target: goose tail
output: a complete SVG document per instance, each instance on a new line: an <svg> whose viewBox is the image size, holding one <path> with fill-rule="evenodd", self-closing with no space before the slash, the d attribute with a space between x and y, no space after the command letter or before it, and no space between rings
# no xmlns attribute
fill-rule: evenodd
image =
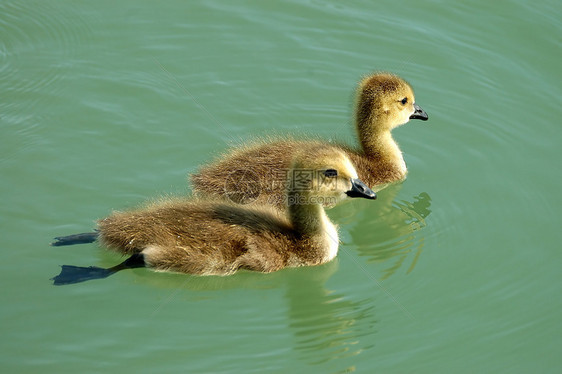
<svg viewBox="0 0 562 374"><path fill-rule="evenodd" d="M99 232L90 232L86 233L82 233L59 237L55 237L54 240L51 244L51 246L64 246L78 244L82 244L91 243L96 241L98 237Z"/></svg>

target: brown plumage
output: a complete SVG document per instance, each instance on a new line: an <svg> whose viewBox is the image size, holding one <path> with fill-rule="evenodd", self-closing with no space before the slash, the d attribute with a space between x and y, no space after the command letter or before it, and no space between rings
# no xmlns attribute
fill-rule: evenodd
<svg viewBox="0 0 562 374"><path fill-rule="evenodd" d="M134 256L141 256L145 266L158 270L179 272L203 275L229 275L242 268L262 272L271 272L287 267L318 265L332 260L337 255L338 241L337 230L328 218L320 202L329 198L332 205L348 196L375 199L375 194L357 179L356 172L346 155L337 148L322 146L296 156L286 182L289 209L281 211L272 206L245 206L226 201L214 202L195 199L167 199L136 210L115 213L99 221L97 239L101 245L121 253ZM78 236L58 238L54 245L67 245L85 241L74 241ZM75 283L75 279L69 282L63 271L55 280L55 284Z"/></svg>
<svg viewBox="0 0 562 374"><path fill-rule="evenodd" d="M401 180L406 176L407 170L401 151L391 135L391 130L413 119L427 120L428 116L415 102L413 91L410 85L398 76L388 73L378 73L366 77L360 83L357 90L355 121L360 147L338 144L331 144L319 139L273 138L257 140L230 151L212 163L204 166L196 173L191 176L191 183L196 194L200 196L208 195L225 197L237 203L273 204L280 208L285 206L284 198L285 194L278 175L287 170L295 153L327 144L335 146L346 153L354 165L360 178L372 189L379 189L385 184Z"/></svg>
<svg viewBox="0 0 562 374"><path fill-rule="evenodd" d="M143 254L145 263L156 270L171 271L203 275L225 275L233 273L240 268L266 272L278 270L287 265L291 252L278 249L290 247L297 256L305 246L310 252L303 255L318 254L317 245L306 236L301 240L297 241L289 221L280 215L273 209L266 209L258 207L243 207L235 204L200 201L172 200L156 204L140 210L116 213L98 222L100 244L124 254Z"/></svg>

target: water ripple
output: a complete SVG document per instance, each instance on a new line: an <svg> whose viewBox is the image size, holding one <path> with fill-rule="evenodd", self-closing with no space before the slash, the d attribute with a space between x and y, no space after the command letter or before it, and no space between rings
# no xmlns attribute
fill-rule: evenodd
<svg viewBox="0 0 562 374"><path fill-rule="evenodd" d="M0 4L0 32L3 36L0 45L2 61L0 73L2 77L2 91L16 93L36 92L51 86L65 75L65 70L70 66L72 58L76 55L77 50L86 44L91 32L87 24L82 17L67 7L61 8L56 8L42 2L25 2L23 3L6 3Z"/></svg>
<svg viewBox="0 0 562 374"><path fill-rule="evenodd" d="M337 206L331 214L336 222L345 227L350 227L348 232L341 230L341 240L345 243L350 242L354 245L360 256L365 257L367 263L374 263L380 266L379 274L376 279L384 280L396 273L401 267L405 266L407 274L413 270L424 248L425 234L420 234L426 225L426 219L431 212L431 197L425 192L406 200L399 200L395 198L400 189L400 185L393 185L379 192L377 201L370 206L366 204L344 204L341 208Z"/></svg>

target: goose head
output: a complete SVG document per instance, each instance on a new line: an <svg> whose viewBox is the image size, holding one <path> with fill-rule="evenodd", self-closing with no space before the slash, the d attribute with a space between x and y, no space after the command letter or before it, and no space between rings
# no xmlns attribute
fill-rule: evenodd
<svg viewBox="0 0 562 374"><path fill-rule="evenodd" d="M289 182L290 190L289 199L297 197L299 201L293 201L292 204L319 204L325 206L332 206L347 198L361 197L368 199L376 199L376 194L358 178L355 168L345 153L335 148L325 146L296 156L289 174Z"/></svg>
<svg viewBox="0 0 562 374"><path fill-rule="evenodd" d="M368 135L387 131L406 123L411 119L419 119L424 121L428 119L428 115L415 101L413 90L409 84L398 76L388 73L378 73L365 77L360 83L357 91L356 116L356 124L360 135Z"/></svg>

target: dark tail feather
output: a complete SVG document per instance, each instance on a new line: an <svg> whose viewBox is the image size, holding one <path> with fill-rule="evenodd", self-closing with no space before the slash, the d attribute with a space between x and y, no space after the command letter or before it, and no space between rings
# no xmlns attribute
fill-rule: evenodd
<svg viewBox="0 0 562 374"><path fill-rule="evenodd" d="M93 266L87 267L81 267L69 265L62 265L61 273L53 278L54 285L62 285L73 284L96 279L103 279L121 270L134 268L145 267L144 259L142 254L134 254L123 262L113 267L107 269Z"/></svg>
<svg viewBox="0 0 562 374"><path fill-rule="evenodd" d="M54 238L54 240L51 244L51 246L62 246L78 244L92 243L96 240L98 236L98 232L90 232L86 233L83 233L65 236L59 237Z"/></svg>

